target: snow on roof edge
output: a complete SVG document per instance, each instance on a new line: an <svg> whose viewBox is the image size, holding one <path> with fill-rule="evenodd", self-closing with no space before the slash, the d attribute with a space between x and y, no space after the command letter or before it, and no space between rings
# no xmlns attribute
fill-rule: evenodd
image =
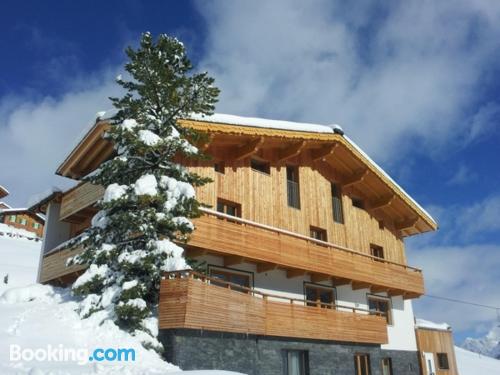
<svg viewBox="0 0 500 375"><path fill-rule="evenodd" d="M0 205L2 204L6 206L7 206L8 209L12 208L9 204L3 201L0 201ZM3 209L1 208L0 208L1 211Z"/></svg>
<svg viewBox="0 0 500 375"><path fill-rule="evenodd" d="M194 120L209 122L213 122L231 125L248 126L286 130L323 133L334 133L334 129L344 130L337 124L329 125L323 125L307 123L303 123L279 120L273 120L261 118L245 117L233 115L216 113L210 116L206 116L197 114L190 117ZM343 135L346 140L372 165L390 181L417 207L437 225L437 221L414 199L379 165L371 158L351 139L347 136Z"/></svg>
<svg viewBox="0 0 500 375"><path fill-rule="evenodd" d="M451 326L449 324L445 323L437 323L430 321L422 319L416 319L415 326L418 328L424 328L438 330L445 331L449 331L451 330Z"/></svg>
<svg viewBox="0 0 500 375"><path fill-rule="evenodd" d="M8 196L10 193L3 185L0 185L0 190L4 190Z"/></svg>

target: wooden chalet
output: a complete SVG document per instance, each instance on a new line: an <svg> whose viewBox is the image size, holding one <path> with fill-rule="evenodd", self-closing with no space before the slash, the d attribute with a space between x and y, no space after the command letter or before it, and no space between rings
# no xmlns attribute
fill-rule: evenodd
<svg viewBox="0 0 500 375"><path fill-rule="evenodd" d="M212 157L204 161L178 160L200 175L210 177L213 182L197 189L197 198L209 208L202 208L203 216L195 220L196 229L185 249L187 256L207 262L206 273L177 272L166 275L162 283L159 310L159 326L168 359L184 368L222 368L252 374L354 373L359 374L419 374L419 365L411 300L425 294L423 271L408 264L404 244L404 238L438 229L435 220L337 127L332 127L221 115L179 121L179 125L207 133L206 142L197 146ZM67 248L64 243L86 229L96 211L95 204L103 195L103 187L80 183L72 189L56 195L36 207L47 215L48 224L38 279L43 283L70 284L82 270L81 266L65 267L67 258L79 252L80 248ZM101 136L110 125L104 120L98 120L56 171L58 175L79 180L113 155L113 146ZM195 349L206 353L204 363L190 355ZM255 359L247 363L234 359L235 354ZM331 360L321 359L321 353L327 353Z"/></svg>

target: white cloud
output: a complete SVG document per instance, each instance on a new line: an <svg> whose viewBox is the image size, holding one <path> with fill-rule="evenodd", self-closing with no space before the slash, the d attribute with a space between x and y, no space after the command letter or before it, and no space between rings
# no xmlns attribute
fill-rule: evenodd
<svg viewBox="0 0 500 375"><path fill-rule="evenodd" d="M446 297L488 305L500 306L500 295L498 291L498 271L500 267L500 245L469 245L465 246L430 246L409 251L410 264L423 268L427 294ZM495 318L496 311L424 297L414 302L415 314L419 317L451 324L455 332L469 330L475 330L479 335L491 327L491 323Z"/></svg>
<svg viewBox="0 0 500 375"><path fill-rule="evenodd" d="M471 182L475 180L476 178L475 174L465 165L464 164L460 164L455 172L452 176L448 181L447 184L450 185L463 185L467 183L467 182Z"/></svg>
<svg viewBox="0 0 500 375"><path fill-rule="evenodd" d="M31 195L46 190L51 186L68 186L70 181L54 175L57 167L74 145L86 124L93 122L97 111L110 108L111 104L107 97L115 95L119 92L119 88L114 82L114 77L119 70L110 69L91 76L87 76L87 80L76 79L68 84L69 90L59 98L46 97L35 100L30 97L5 97L0 99L0 172L1 184L7 186L12 195L6 198L11 204L22 206L26 205Z"/></svg>
<svg viewBox="0 0 500 375"><path fill-rule="evenodd" d="M474 115L474 109L484 74L488 72L498 55L500 35L500 4L480 1L419 2L390 3L391 7L375 2L358 3L334 1L278 1L199 2L200 12L206 19L208 31L207 55L202 64L215 75L222 92L219 111L325 123L339 123L376 158L386 160L396 154L409 151L436 152L479 135L490 126L488 122L497 106L494 102Z"/></svg>

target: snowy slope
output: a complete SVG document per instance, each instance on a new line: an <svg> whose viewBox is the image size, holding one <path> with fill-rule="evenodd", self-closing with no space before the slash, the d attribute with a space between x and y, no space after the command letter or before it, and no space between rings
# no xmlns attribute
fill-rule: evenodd
<svg viewBox="0 0 500 375"><path fill-rule="evenodd" d="M463 348L470 351L494 358L500 359L500 325L495 325L488 333L488 334L481 338L467 338L461 346Z"/></svg>
<svg viewBox="0 0 500 375"><path fill-rule="evenodd" d="M500 375L500 361L486 356L468 351L459 347L455 347L458 369L460 375Z"/></svg>
<svg viewBox="0 0 500 375"><path fill-rule="evenodd" d="M159 355L142 347L138 339L122 331L110 321L103 322L98 314L89 319L82 320L74 310L76 304L67 290L38 284L33 284L35 280L41 242L36 242L26 239L0 236L0 375L23 374L35 375L90 374L101 374L105 375L118 374L139 375L146 374L237 375L233 372L211 371L181 372L179 368L163 361ZM10 361L11 345L18 345L23 349L47 349L48 344L55 348L59 348L91 351L96 348L133 348L136 352L136 360L132 362L88 362L88 356L81 356L68 360L57 360L47 361L27 360ZM3 285L3 276L9 273L9 285Z"/></svg>

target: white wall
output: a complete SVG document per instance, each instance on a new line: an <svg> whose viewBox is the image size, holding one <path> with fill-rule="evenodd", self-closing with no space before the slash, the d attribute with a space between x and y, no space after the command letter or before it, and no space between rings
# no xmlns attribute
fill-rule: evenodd
<svg viewBox="0 0 500 375"><path fill-rule="evenodd" d="M44 227L43 240L41 248L37 279L38 283L40 280L40 276L42 260L44 254L70 238L70 224L59 220L60 214L60 203L50 202L47 209L45 225Z"/></svg>
<svg viewBox="0 0 500 375"><path fill-rule="evenodd" d="M253 280L255 289L265 293L278 295L289 298L304 299L304 282L310 282L310 277L306 275L302 277L287 278L285 270L274 270L257 274L255 265L248 263L242 263L228 267L230 268L253 273ZM417 351L414 327L414 319L411 300L403 300L402 296L391 297L392 307L392 325L388 326L388 334L389 344L382 345L382 349ZM367 294L370 294L369 289L352 290L351 285L336 286L337 304L353 308L368 309ZM206 261L208 265L223 266L223 258L219 256L207 255L196 259ZM388 296L384 293L377 293L377 295L384 296ZM329 286L328 283L321 283L322 285Z"/></svg>

